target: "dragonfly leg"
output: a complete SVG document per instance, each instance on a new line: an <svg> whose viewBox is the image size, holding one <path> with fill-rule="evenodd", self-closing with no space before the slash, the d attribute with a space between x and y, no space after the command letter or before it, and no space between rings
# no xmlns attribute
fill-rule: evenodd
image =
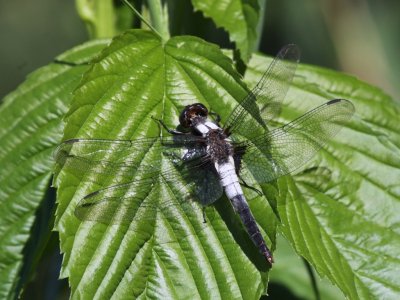
<svg viewBox="0 0 400 300"><path fill-rule="evenodd" d="M219 114L215 112L211 111L210 110L209 115L210 115L214 116L214 120L217 124L218 126L219 124L219 123L221 120L221 118Z"/></svg>
<svg viewBox="0 0 400 300"><path fill-rule="evenodd" d="M242 177L238 176L240 180L240 184L244 186L244 187L254 191L260 196L264 195L263 194L262 192L254 187L251 186L246 183Z"/></svg>
<svg viewBox="0 0 400 300"><path fill-rule="evenodd" d="M205 208L206 207L202 207L203 222L204 224L208 222L206 220Z"/></svg>
<svg viewBox="0 0 400 300"><path fill-rule="evenodd" d="M156 117L151 116L152 119L154 120L160 125L169 133L173 135L182 135L187 134L187 133L172 129L168 128L164 122L160 119L154 118Z"/></svg>

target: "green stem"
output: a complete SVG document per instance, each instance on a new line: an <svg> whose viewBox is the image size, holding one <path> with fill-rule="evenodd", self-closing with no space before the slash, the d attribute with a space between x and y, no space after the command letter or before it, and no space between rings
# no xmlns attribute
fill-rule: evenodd
<svg viewBox="0 0 400 300"><path fill-rule="evenodd" d="M145 24L156 34L162 39L164 39L162 35L145 19L143 17L134 7L134 6L130 4L128 0L123 0L123 1L137 16L141 21Z"/></svg>
<svg viewBox="0 0 400 300"><path fill-rule="evenodd" d="M314 294L316 300L321 300L320 295L316 278L315 274L314 274L312 266L308 263L308 261L303 258L302 259L304 264L305 264L307 271L308 275L309 274L312 286L312 287Z"/></svg>
<svg viewBox="0 0 400 300"><path fill-rule="evenodd" d="M103 38L107 38L115 36L117 32L115 24L116 22L115 12L112 0L76 0L76 7L79 15L86 25L88 30L90 39Z"/></svg>
<svg viewBox="0 0 400 300"><path fill-rule="evenodd" d="M170 38L169 28L168 13L165 6L163 9L162 5L161 0L147 0L148 5L150 14L150 16L152 23L157 31L160 32L161 35L164 41Z"/></svg>
<svg viewBox="0 0 400 300"><path fill-rule="evenodd" d="M264 21L266 13L266 8L267 0L260 0L258 1L260 9L259 12L259 17L256 32L258 33L256 42L254 44L254 48L252 49L252 53L253 52L259 51L259 49L263 33L264 29L263 27L264 25Z"/></svg>

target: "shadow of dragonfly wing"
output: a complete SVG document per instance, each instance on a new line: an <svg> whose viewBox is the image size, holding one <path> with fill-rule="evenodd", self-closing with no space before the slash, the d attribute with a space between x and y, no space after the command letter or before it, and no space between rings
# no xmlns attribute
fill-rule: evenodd
<svg viewBox="0 0 400 300"><path fill-rule="evenodd" d="M282 101L285 97L294 76L300 57L300 49L295 45L291 44L282 48L272 62L257 84L235 108L229 116L224 126L225 130L230 133L234 133L249 138L259 135L267 130L266 124L280 113Z"/></svg>
<svg viewBox="0 0 400 300"><path fill-rule="evenodd" d="M250 172L259 183L265 183L275 180L279 177L294 172L312 158L330 139L334 137L345 124L349 121L354 113L355 109L353 105L350 101L341 99L334 99L310 111L291 122L279 128L273 130L261 136L245 142L237 143L236 148L245 150L242 155L243 167Z"/></svg>

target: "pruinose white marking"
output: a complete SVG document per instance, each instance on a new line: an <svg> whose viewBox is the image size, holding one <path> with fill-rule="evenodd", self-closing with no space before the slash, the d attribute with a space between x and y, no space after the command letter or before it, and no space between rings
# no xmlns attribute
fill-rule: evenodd
<svg viewBox="0 0 400 300"><path fill-rule="evenodd" d="M209 121L206 121L204 124L211 129L219 129L220 127L213 122Z"/></svg>
<svg viewBox="0 0 400 300"><path fill-rule="evenodd" d="M208 133L210 129L206 126L204 126L206 125L202 123L197 125L196 124L196 129L203 135L201 136L205 136Z"/></svg>
<svg viewBox="0 0 400 300"><path fill-rule="evenodd" d="M210 129L219 129L219 127L214 123L210 121L206 121L206 122L196 125L196 129L204 136L208 133Z"/></svg>
<svg viewBox="0 0 400 300"><path fill-rule="evenodd" d="M230 199L238 195L244 195L242 190L236 173L234 161L232 156L229 156L229 161L225 163L221 164L215 161L215 168L219 175L221 184L224 189L227 196ZM210 129L221 129L216 124L208 120L205 122L197 125L196 128L203 136L206 136Z"/></svg>
<svg viewBox="0 0 400 300"><path fill-rule="evenodd" d="M224 164L215 163L215 167L217 171L220 176L220 182L223 187L228 198L231 199L236 196L239 195L243 195L243 192L239 183L235 168L232 156L229 157L229 162L223 163Z"/></svg>

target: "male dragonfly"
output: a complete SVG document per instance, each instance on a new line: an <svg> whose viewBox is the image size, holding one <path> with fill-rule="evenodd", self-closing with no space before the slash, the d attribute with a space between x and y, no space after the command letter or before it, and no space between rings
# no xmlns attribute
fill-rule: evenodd
<svg viewBox="0 0 400 300"><path fill-rule="evenodd" d="M161 120L157 120L170 134L170 136L129 140L74 139L63 142L56 150L55 157L58 168L65 167L96 174L105 178L130 176L130 182L120 182L87 195L78 204L74 213L81 221L95 221L107 224L128 224L138 219L151 220L155 221L158 215L176 211L189 211L184 208L193 200L206 207L221 197L224 192L239 216L252 241L269 264L273 264L273 257L250 210L241 186L249 187L245 181L247 175L260 184L270 182L284 175L292 173L313 157L341 128L352 116L355 110L352 103L343 99L334 99L317 107L284 126L269 130L266 125L270 120L277 116L294 75L300 55L296 45L286 45L278 54L253 90L232 111L223 126L219 126L219 117L208 118L216 114L210 113L203 104L197 103L186 106L179 117L180 125L177 129L169 129ZM152 196L152 190L160 180L172 187L174 182L183 178L184 182L173 195L178 201L158 201ZM146 161L144 157L152 150L159 155L154 155ZM140 230L138 226L132 226L133 230Z"/></svg>

